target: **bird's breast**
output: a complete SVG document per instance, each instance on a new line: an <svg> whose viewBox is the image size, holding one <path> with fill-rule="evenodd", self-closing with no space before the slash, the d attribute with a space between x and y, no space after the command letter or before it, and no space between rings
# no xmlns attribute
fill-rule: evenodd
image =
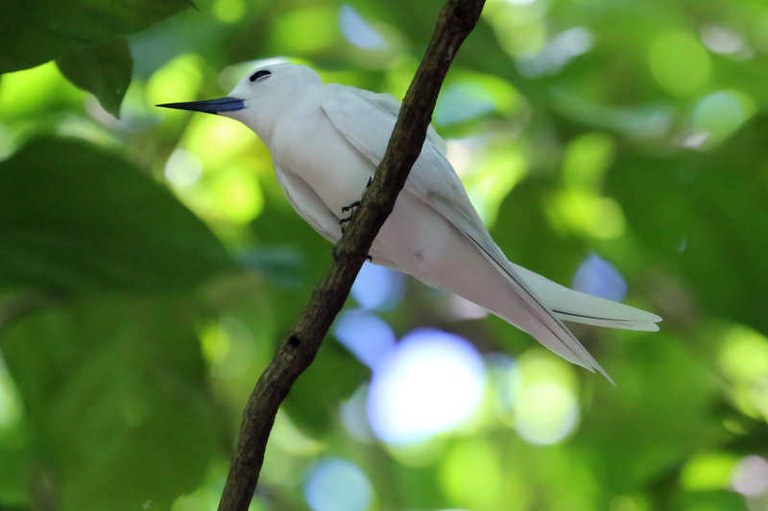
<svg viewBox="0 0 768 511"><path fill-rule="evenodd" d="M333 126L318 106L317 110L287 118L276 127L270 148L276 167L295 174L305 181L337 216L343 217L341 209L360 199L369 179L375 170L372 165L359 154Z"/></svg>

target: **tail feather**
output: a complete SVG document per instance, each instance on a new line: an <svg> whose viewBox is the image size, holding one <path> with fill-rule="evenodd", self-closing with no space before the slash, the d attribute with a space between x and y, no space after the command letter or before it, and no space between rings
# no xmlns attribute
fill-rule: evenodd
<svg viewBox="0 0 768 511"><path fill-rule="evenodd" d="M559 319L603 327L644 331L659 331L657 323L663 320L659 316L628 305L594 296L567 288L521 266L511 263L515 270L532 290L542 301Z"/></svg>

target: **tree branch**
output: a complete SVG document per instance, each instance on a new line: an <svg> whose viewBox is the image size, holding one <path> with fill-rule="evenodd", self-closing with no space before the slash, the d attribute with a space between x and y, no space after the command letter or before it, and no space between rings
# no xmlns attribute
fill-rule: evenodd
<svg viewBox="0 0 768 511"><path fill-rule="evenodd" d="M312 362L330 326L346 300L350 289L376 235L390 213L410 171L420 152L442 82L461 44L477 23L485 0L448 0L440 13L435 31L421 63L404 99L400 113L385 154L377 169L374 179L364 193L359 207L334 250L335 261L328 273L316 287L308 303L291 332L280 345L272 361L260 378L245 408L238 441L218 511L247 511L257 483L269 434L279 407L296 379Z"/></svg>

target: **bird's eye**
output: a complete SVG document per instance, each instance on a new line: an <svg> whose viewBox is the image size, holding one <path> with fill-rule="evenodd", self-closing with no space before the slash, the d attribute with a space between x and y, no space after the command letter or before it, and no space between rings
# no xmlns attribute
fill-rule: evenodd
<svg viewBox="0 0 768 511"><path fill-rule="evenodd" d="M271 75L271 72L268 70L262 69L253 73L249 78L251 82L255 82L255 81L263 79Z"/></svg>

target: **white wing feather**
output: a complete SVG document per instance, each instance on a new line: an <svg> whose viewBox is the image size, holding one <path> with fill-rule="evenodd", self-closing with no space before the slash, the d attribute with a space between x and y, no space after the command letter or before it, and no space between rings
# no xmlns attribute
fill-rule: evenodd
<svg viewBox="0 0 768 511"><path fill-rule="evenodd" d="M523 267L510 262L491 238L468 198L461 182L448 161L433 154L428 159L423 153L411 172L406 188L437 208L450 221L468 235L472 234L484 252L488 252L491 258L508 272L516 273L543 303L562 319L605 327L650 331L658 331L659 316L624 304L569 289ZM388 140L399 112L400 104L393 96L340 85L327 85L328 92L323 96L322 106L334 125L354 147L375 165L382 159L385 148L379 141ZM423 152L428 151L445 155L445 143L430 124ZM360 118L374 119L378 122L366 122L365 129L360 129ZM454 220L457 212L460 217Z"/></svg>
<svg viewBox="0 0 768 511"><path fill-rule="evenodd" d="M526 303L528 312L539 326L533 334L540 342L565 358L591 370L597 370L610 379L606 373L577 339L552 313L511 264L493 241L470 202L458 177L433 140L443 141L432 130L433 135L427 139L420 156L412 170L403 192L413 194L436 211L469 239L507 278L512 289ZM320 104L336 129L363 155L375 166L381 160L388 140L394 125L399 105L391 97L375 94L355 88L332 84L327 85ZM526 275L540 291L553 291L544 277L526 271ZM625 325L634 321L634 317L613 319ZM574 311L564 312L568 317ZM513 323L514 318L505 317Z"/></svg>
<svg viewBox="0 0 768 511"><path fill-rule="evenodd" d="M339 219L327 206L312 188L299 176L288 169L275 165L275 172L278 180L285 191L289 201L300 216L325 238L333 243L337 242L341 235Z"/></svg>

